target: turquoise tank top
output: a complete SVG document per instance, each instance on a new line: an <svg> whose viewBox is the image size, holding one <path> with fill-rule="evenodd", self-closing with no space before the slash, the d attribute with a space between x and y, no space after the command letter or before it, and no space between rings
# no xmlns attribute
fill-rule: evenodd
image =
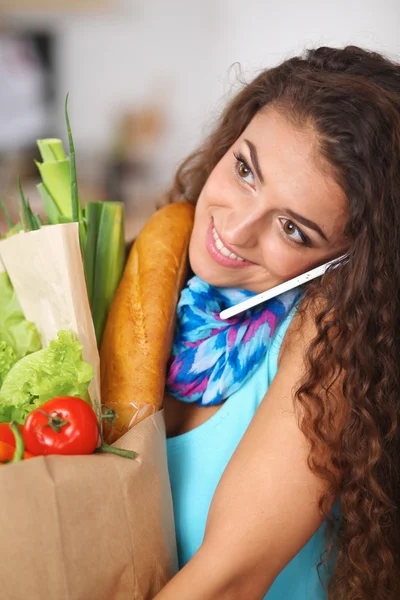
<svg viewBox="0 0 400 600"><path fill-rule="evenodd" d="M239 390L230 396L216 413L207 421L189 432L167 439L167 454L173 502L179 564L180 569L187 563L200 546L203 539L208 511L215 491L222 474L254 415L278 369L278 357L283 338L296 311L292 311L281 324L276 331L268 352L254 374L243 385ZM326 547L324 536L325 526L324 522L315 534L279 575L266 595L265 600L326 600L327 596L319 580L316 567ZM323 566L320 571L321 578L326 582L331 575Z"/></svg>

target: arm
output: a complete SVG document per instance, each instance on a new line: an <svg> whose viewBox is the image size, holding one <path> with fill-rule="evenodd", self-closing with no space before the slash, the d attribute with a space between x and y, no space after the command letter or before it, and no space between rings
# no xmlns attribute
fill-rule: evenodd
<svg viewBox="0 0 400 600"><path fill-rule="evenodd" d="M167 585L157 596L157 600L211 600L262 599L277 576L307 542L321 525L322 519L318 507L318 500L325 490L327 484L312 473L306 464L310 446L299 428L293 406L293 392L304 371L304 351L315 334L312 316L304 318L300 330L297 316L293 321L282 348L278 372L252 421L226 469L217 488L210 509L203 544L192 559Z"/></svg>

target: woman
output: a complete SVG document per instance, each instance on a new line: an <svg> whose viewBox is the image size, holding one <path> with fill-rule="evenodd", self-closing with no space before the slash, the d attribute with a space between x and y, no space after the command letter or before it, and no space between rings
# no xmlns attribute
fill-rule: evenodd
<svg viewBox="0 0 400 600"><path fill-rule="evenodd" d="M193 275L178 304L177 325L165 400L168 453L181 570L157 596L158 600L264 599L394 600L400 597L399 436L400 275L400 67L381 56L355 47L336 49L322 47L263 72L234 98L209 140L180 167L170 199L198 202L189 253ZM264 291L319 264L346 255L325 277L226 324L218 319L219 310L251 294Z"/></svg>

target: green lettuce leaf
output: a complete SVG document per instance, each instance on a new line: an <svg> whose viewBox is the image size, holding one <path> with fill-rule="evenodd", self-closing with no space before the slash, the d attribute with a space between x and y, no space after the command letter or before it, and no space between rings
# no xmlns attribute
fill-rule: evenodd
<svg viewBox="0 0 400 600"><path fill-rule="evenodd" d="M6 376L10 370L13 365L17 362L17 358L12 348L3 341L0 341L0 389L2 385Z"/></svg>
<svg viewBox="0 0 400 600"><path fill-rule="evenodd" d="M39 334L35 325L25 319L24 315L21 309L16 295L9 278L7 272L0 272L0 341L5 342L7 346L11 347L17 359L24 357L28 354L40 350L42 346Z"/></svg>
<svg viewBox="0 0 400 600"><path fill-rule="evenodd" d="M12 419L22 423L30 412L52 398L58 396L73 396L82 398L89 402L88 387L94 373L92 366L84 361L82 357L82 346L69 331L60 331L56 340L51 341L48 347L26 356L17 362L8 373L0 390L0 422L8 421Z"/></svg>

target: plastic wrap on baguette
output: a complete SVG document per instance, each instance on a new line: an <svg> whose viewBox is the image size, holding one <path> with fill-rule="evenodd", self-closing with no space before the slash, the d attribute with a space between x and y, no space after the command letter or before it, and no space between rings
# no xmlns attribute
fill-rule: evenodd
<svg viewBox="0 0 400 600"><path fill-rule="evenodd" d="M172 203L163 207L152 216L138 236L132 248L119 286L109 313L100 351L101 383L101 393L102 403L115 411L118 415L113 425L104 427L105 439L110 443L114 442L133 426L162 407L167 365L171 350L177 301L186 278L188 265L187 250L193 225L194 207L188 203Z"/></svg>

